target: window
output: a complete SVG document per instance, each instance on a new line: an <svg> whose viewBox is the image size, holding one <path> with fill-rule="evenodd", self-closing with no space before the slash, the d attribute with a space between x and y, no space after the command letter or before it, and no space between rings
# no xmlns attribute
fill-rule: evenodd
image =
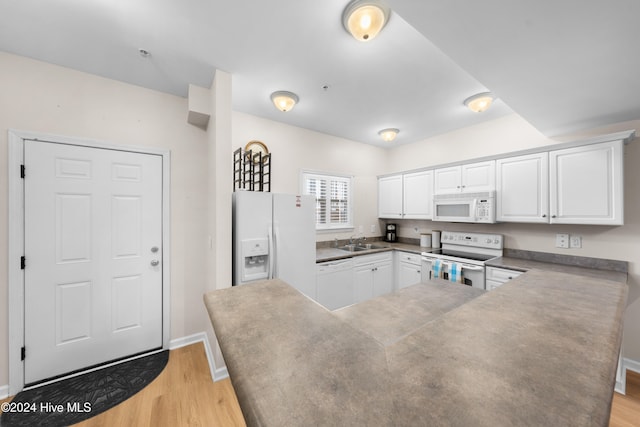
<svg viewBox="0 0 640 427"><path fill-rule="evenodd" d="M352 177L344 176L337 176L320 173L302 172L302 178L303 194L312 195L316 197L316 230L331 230L347 228L353 228L352 217Z"/></svg>

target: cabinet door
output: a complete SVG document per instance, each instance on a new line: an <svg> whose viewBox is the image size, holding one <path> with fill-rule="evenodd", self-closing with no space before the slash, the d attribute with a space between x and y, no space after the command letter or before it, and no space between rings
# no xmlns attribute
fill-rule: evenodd
<svg viewBox="0 0 640 427"><path fill-rule="evenodd" d="M588 224L623 225L623 140L615 141L553 151L549 152L550 174L550 203L551 223L570 224Z"/></svg>
<svg viewBox="0 0 640 427"><path fill-rule="evenodd" d="M461 180L462 183L461 188L463 192L472 193L478 192L495 191L495 160L482 162L462 165L461 170L462 175Z"/></svg>
<svg viewBox="0 0 640 427"><path fill-rule="evenodd" d="M401 261L399 264L398 285L398 289L413 285L421 282L421 267L418 265Z"/></svg>
<svg viewBox="0 0 640 427"><path fill-rule="evenodd" d="M355 303L363 302L373 297L373 282L374 268L372 263L354 268L354 287Z"/></svg>
<svg viewBox="0 0 640 427"><path fill-rule="evenodd" d="M403 212L404 218L411 219L432 219L433 203L433 171L429 170L403 175Z"/></svg>
<svg viewBox="0 0 640 427"><path fill-rule="evenodd" d="M538 153L496 160L496 217L498 221L508 222L549 223L548 153Z"/></svg>
<svg viewBox="0 0 640 427"><path fill-rule="evenodd" d="M460 192L462 183L461 180L461 166L455 166L453 167L443 168L434 170L434 194L447 194Z"/></svg>
<svg viewBox="0 0 640 427"><path fill-rule="evenodd" d="M402 211L403 195L402 186L403 184L402 175L394 175L378 179L378 216L381 218L402 218Z"/></svg>
<svg viewBox="0 0 640 427"><path fill-rule="evenodd" d="M393 270L391 262L384 262L386 263L377 264L374 271L373 280L373 296L375 297L393 292L394 288L393 277Z"/></svg>

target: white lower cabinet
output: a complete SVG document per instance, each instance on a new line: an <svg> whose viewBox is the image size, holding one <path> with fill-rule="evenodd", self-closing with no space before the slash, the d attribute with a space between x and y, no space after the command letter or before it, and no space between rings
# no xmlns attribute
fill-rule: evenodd
<svg viewBox="0 0 640 427"><path fill-rule="evenodd" d="M353 304L354 300L353 259L345 259L316 264L317 275L316 278L316 289L317 301L329 310L333 310Z"/></svg>
<svg viewBox="0 0 640 427"><path fill-rule="evenodd" d="M421 282L421 256L419 255L407 252L397 251L396 253L398 270L397 278L398 290L415 284Z"/></svg>
<svg viewBox="0 0 640 427"><path fill-rule="evenodd" d="M515 270L493 267L486 267L486 277L485 290L493 290L498 287L502 285L508 281L522 274L524 272Z"/></svg>
<svg viewBox="0 0 640 427"><path fill-rule="evenodd" d="M394 288L393 273L392 252L385 252L380 254L365 255L354 257L354 287L355 303L361 302L371 298L392 292Z"/></svg>

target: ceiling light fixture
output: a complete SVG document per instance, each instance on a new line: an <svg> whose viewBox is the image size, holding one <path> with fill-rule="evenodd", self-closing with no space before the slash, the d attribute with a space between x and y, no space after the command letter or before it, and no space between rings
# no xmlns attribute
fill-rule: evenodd
<svg viewBox="0 0 640 427"><path fill-rule="evenodd" d="M287 91L276 91L271 94L271 99L277 109L284 112L290 111L294 106L298 103L299 99L297 95L291 92Z"/></svg>
<svg viewBox="0 0 640 427"><path fill-rule="evenodd" d="M384 141L389 142L393 141L399 132L399 130L395 128L389 128L381 130L378 133L382 138Z"/></svg>
<svg viewBox="0 0 640 427"><path fill-rule="evenodd" d="M472 96L468 98L464 101L464 105L474 112L483 112L487 110L491 105L495 98L492 93L488 92L484 92Z"/></svg>
<svg viewBox="0 0 640 427"><path fill-rule="evenodd" d="M389 20L390 9L380 1L372 0L355 0L348 4L343 13L342 19L344 28L355 38L360 41L368 41L374 38L382 29Z"/></svg>

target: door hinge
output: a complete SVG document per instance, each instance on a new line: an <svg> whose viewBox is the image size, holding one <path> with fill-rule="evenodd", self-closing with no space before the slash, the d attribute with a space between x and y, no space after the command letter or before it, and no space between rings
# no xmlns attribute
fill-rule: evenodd
<svg viewBox="0 0 640 427"><path fill-rule="evenodd" d="M20 165L20 177L24 179L25 177L25 165Z"/></svg>
<svg viewBox="0 0 640 427"><path fill-rule="evenodd" d="M21 256L21 268L23 271L26 267L26 258L25 256Z"/></svg>
<svg viewBox="0 0 640 427"><path fill-rule="evenodd" d="M26 350L24 346L22 347L21 348L21 361L24 361L26 356Z"/></svg>

